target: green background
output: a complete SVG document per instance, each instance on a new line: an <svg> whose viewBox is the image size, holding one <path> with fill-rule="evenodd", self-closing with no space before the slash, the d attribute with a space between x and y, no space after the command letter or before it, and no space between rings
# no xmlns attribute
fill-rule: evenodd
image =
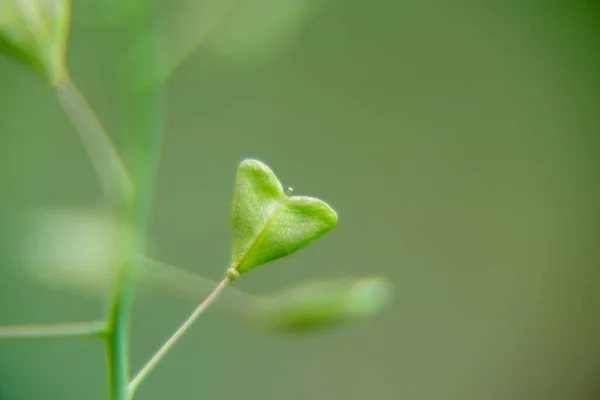
<svg viewBox="0 0 600 400"><path fill-rule="evenodd" d="M247 25L227 22L173 74L166 96L166 130L151 227L151 254L164 261L219 279L229 262L229 211L236 165L248 156L270 164L282 181L300 194L316 195L333 205L340 217L338 228L301 252L244 276L236 285L247 291L270 291L309 278L382 274L394 281L394 307L367 322L316 335L277 336L256 332L209 311L140 387L137 399L346 399L458 399L595 399L600 393L600 314L598 225L600 125L600 13L592 1L350 1L332 0L307 8L301 19L269 24L269 19L281 16L258 7ZM36 77L5 57L0 58L0 207L5 219L19 207L78 207L96 203L99 192L97 179L70 124L51 93ZM0 342L0 399L103 399L107 397L102 343L83 341ZM9 260L11 244L0 247L0 324L9 324L102 318L104 304L92 298L49 287L25 276ZM68 60L72 75L110 130L116 123L115 83L108 41L110 28L83 23L99 13L87 9L92 1L74 1L75 17ZM136 371L194 305L140 287L133 320L132 368ZM13 232L5 228L1 242L10 243Z"/></svg>

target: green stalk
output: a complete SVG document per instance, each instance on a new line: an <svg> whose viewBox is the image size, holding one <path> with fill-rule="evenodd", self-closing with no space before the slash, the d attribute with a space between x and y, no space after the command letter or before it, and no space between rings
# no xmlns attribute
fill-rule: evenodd
<svg viewBox="0 0 600 400"><path fill-rule="evenodd" d="M112 400L127 400L130 398L127 386L129 379L129 331L131 310L133 303L133 282L128 272L129 266L124 266L117 280L110 310L109 309L108 331L106 347L108 369L109 391Z"/></svg>
<svg viewBox="0 0 600 400"><path fill-rule="evenodd" d="M128 203L133 196L133 185L128 172L111 139L84 97L73 82L66 70L53 89L60 104L74 126L87 153L99 177L105 193L107 193L113 205L120 207Z"/></svg>
<svg viewBox="0 0 600 400"><path fill-rule="evenodd" d="M155 368L158 363L175 344L192 325L197 319L216 299L230 281L230 277L226 276L217 286L192 313L186 320L161 347L144 366L131 382L129 386L129 389L132 396L137 388L143 381L148 374Z"/></svg>
<svg viewBox="0 0 600 400"><path fill-rule="evenodd" d="M72 121L99 176L105 192L109 194L115 212L120 215L124 210L128 215L133 215L131 204L133 200L134 188L128 172L104 128L92 110L83 96L66 73L55 88L55 92L63 108ZM105 339L108 364L109 389L112 400L128 400L128 346L129 318L133 300L133 287L128 264L120 266L107 322ZM135 254L135 249L124 249L124 255Z"/></svg>
<svg viewBox="0 0 600 400"><path fill-rule="evenodd" d="M65 323L45 324L33 324L13 326L4 326L0 327L0 340L48 339L88 338L94 337L98 338L103 337L106 333L106 323L102 321L92 321L88 322Z"/></svg>
<svg viewBox="0 0 600 400"><path fill-rule="evenodd" d="M155 176L160 156L163 128L163 99L162 86L157 85L140 90L136 77L143 72L143 68L153 68L160 60L157 47L159 37L155 34L155 45L130 63L124 65L118 73L119 78L118 85L117 105L121 115L121 136L125 138L127 147L127 158L136 190L136 195L130 211L129 218L137 233L136 253L145 253L150 212L153 201ZM129 376L129 355L130 317L134 296L134 281L131 271L136 260L131 258L132 264L126 267L117 282L109 317L113 331L109 346L109 371L111 386L111 395L113 400L127 400L132 397L128 390ZM123 26L115 27L113 39L116 46L122 46L126 53L141 36L150 30L154 9L153 3L146 3L140 7L128 19ZM118 51L117 59L122 59L123 53Z"/></svg>
<svg viewBox="0 0 600 400"><path fill-rule="evenodd" d="M201 303L214 289L218 285L218 281L209 278L192 272L145 257L140 257L136 267L136 279L139 283L147 285L159 291L195 304ZM223 290L215 307L219 312L234 321L247 321L259 309L263 306L268 297L263 295L254 294L242 291L230 285Z"/></svg>

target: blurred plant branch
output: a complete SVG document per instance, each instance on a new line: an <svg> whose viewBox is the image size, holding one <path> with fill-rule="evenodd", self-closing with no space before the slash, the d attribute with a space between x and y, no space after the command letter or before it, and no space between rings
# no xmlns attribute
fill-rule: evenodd
<svg viewBox="0 0 600 400"><path fill-rule="evenodd" d="M105 321L91 321L89 322L59 323L53 324L33 324L9 326L0 326L0 340L10 340L39 339L43 338L50 339L79 338L91 337L102 338L106 333L107 329Z"/></svg>
<svg viewBox="0 0 600 400"><path fill-rule="evenodd" d="M109 196L115 205L123 205L129 202L133 196L133 185L127 169L105 129L88 103L66 72L65 72L58 81L54 88L57 97L61 106L73 124L92 163L98 174L104 190Z"/></svg>

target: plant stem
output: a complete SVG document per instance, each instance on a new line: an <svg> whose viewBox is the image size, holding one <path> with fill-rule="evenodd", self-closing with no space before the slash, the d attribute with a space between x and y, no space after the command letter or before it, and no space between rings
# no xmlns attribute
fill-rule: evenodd
<svg viewBox="0 0 600 400"><path fill-rule="evenodd" d="M137 281L167 294L198 304L214 289L218 282L207 277L146 257L141 256L136 264L135 277ZM215 307L229 317L236 321L247 321L258 308L262 307L267 296L245 292L231 286L227 286L220 295Z"/></svg>
<svg viewBox="0 0 600 400"><path fill-rule="evenodd" d="M91 321L89 322L61 323L49 324L33 324L14 326L6 326L0 327L0 340L13 340L36 339L45 338L49 339L78 338L103 337L106 333L106 323L102 321Z"/></svg>
<svg viewBox="0 0 600 400"><path fill-rule="evenodd" d="M150 211L154 194L154 183L159 160L163 129L163 97L162 86L157 86L141 92L133 83L141 69L154 65L160 61L157 48L153 47L135 59L133 63L118 71L118 82L117 107L120 112L120 135L126 139L127 159L136 193L128 213L129 218L137 233L136 254L145 252ZM113 298L109 319L111 321L112 335L107 343L109 378L112 400L128 400L133 395L128 391L129 371L129 353L130 317L134 294L134 281L132 272L136 259L123 270L123 275L118 279ZM123 25L113 27L113 35L115 50L121 46L127 50L133 41L137 40L142 32L147 30L155 12L155 4L151 2L140 6ZM120 60L123 55L119 54L114 57Z"/></svg>
<svg viewBox="0 0 600 400"><path fill-rule="evenodd" d="M143 380L181 337L192 325L200 315L218 296L230 281L229 276L226 276L213 291L193 312L188 318L162 346L146 364L129 384L129 390L132 395Z"/></svg>
<svg viewBox="0 0 600 400"><path fill-rule="evenodd" d="M129 265L123 267L117 280L108 319L108 331L106 347L108 369L109 391L112 400L130 400L128 388L129 372L129 330L131 309L133 304L133 281L129 272Z"/></svg>
<svg viewBox="0 0 600 400"><path fill-rule="evenodd" d="M84 97L70 78L66 71L53 89L59 102L74 126L90 159L100 178L103 188L113 202L121 206L129 201L133 195L133 185L127 170L123 162L106 131Z"/></svg>
<svg viewBox="0 0 600 400"><path fill-rule="evenodd" d="M77 88L65 71L54 89L60 103L75 127L90 159L99 175L103 188L109 197L116 213L126 211L132 216L132 204L134 196L134 185L122 160L106 131L84 97ZM109 390L112 400L129 400L127 386L129 378L128 371L128 355L127 348L129 316L132 304L132 280L128 271L128 265L120 266L121 270L118 276L106 326L106 349L108 362ZM126 248L125 253L131 250Z"/></svg>

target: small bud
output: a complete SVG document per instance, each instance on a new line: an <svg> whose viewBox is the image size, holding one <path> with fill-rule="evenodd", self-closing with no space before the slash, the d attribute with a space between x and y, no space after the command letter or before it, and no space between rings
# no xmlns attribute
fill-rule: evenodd
<svg viewBox="0 0 600 400"><path fill-rule="evenodd" d="M226 271L226 275L229 280L232 281L236 280L240 275L240 274L234 267L230 268Z"/></svg>
<svg viewBox="0 0 600 400"><path fill-rule="evenodd" d="M0 53L4 52L20 62L44 76L52 86L56 84L63 73L70 21L70 2L65 0L24 1L20 0L2 0L0 4Z"/></svg>

